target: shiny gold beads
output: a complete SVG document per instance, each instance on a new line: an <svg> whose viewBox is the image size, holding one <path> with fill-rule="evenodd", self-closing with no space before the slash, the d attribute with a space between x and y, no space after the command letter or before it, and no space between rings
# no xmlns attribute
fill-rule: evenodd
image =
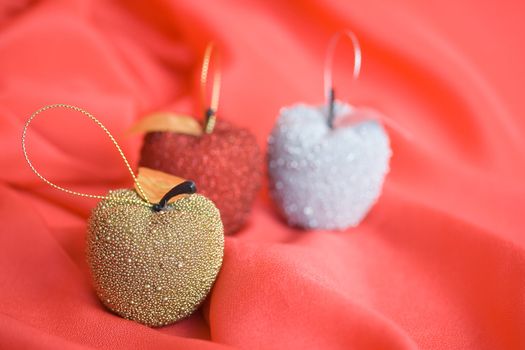
<svg viewBox="0 0 525 350"><path fill-rule="evenodd" d="M140 198L134 190L117 190L109 193L108 198L101 201L93 211L89 220L87 242L87 256L96 293L104 305L120 316L151 326L163 326L177 321L188 316L195 311L208 294L216 278L222 264L224 244L223 227L218 210L210 200L200 194L194 194L180 198L160 212L155 212L149 207L139 204Z"/></svg>

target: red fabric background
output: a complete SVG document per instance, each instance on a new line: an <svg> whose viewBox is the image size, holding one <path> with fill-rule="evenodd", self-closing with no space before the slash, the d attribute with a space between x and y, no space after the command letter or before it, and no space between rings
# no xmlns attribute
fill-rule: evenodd
<svg viewBox="0 0 525 350"><path fill-rule="evenodd" d="M424 2L412 0L172 1L62 1L1 1L0 14L0 349L85 349L96 348L209 349L219 348L430 349L525 349L525 185L525 101L522 94L525 77L524 21L525 5L521 0ZM351 84L351 47L342 44L336 64L336 83L342 99L379 109L413 133L410 142L390 129L394 154L382 197L360 227L343 232L303 232L286 227L275 214L264 188L258 199L247 228L226 240L224 267L205 306L189 319L162 329L151 329L115 316L102 308L90 287L84 259L85 219L96 202L61 193L40 182L29 170L22 157L20 142L22 126L30 113L45 104L60 102L82 106L96 115L115 135L135 165L141 138L125 138L123 132L141 115L159 109L194 112L195 83L204 46L214 39L225 55L220 116L254 131L262 148L280 107L300 101L319 104L322 100L322 66L325 47L332 32L346 27L356 31L363 45L363 70L359 83ZM120 159L105 135L87 120L71 113L51 113L36 121L28 144L36 166L53 181L83 192L99 193L132 183Z"/></svg>

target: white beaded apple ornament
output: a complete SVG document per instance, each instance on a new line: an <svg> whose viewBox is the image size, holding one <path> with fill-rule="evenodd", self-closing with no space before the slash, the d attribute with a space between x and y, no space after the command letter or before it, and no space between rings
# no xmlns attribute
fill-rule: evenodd
<svg viewBox="0 0 525 350"><path fill-rule="evenodd" d="M52 187L72 194L101 200L93 210L88 222L87 247L87 259L96 293L106 307L122 317L151 326L163 326L177 321L192 314L208 294L222 265L224 242L223 227L219 212L211 200L196 193L195 183L146 168L138 169L140 174L136 177L121 149L109 131L91 114L77 107L63 104L45 106L31 115L24 127L22 141L24 155L31 169L38 177ZM102 128L114 144L122 157L135 183L135 188L110 191L107 195L94 195L76 192L61 187L49 181L38 172L29 159L26 147L26 136L29 125L38 114L53 108L66 108L82 113Z"/></svg>
<svg viewBox="0 0 525 350"><path fill-rule="evenodd" d="M389 170L389 161L392 153L388 135L383 127L377 120L382 118L379 113L367 108L359 108L335 100L331 69L335 47L343 33L338 33L332 39L328 47L325 71L325 88L327 103L321 106L299 104L281 109L277 122L268 140L268 166L271 194L277 206L290 225L311 229L342 229L358 225L379 197L385 177ZM361 52L358 40L352 32L344 32L352 40L354 47L354 80L359 76L361 62Z"/></svg>

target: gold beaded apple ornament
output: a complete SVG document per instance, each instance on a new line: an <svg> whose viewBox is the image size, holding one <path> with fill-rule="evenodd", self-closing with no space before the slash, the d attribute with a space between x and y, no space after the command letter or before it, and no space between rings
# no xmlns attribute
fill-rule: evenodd
<svg viewBox="0 0 525 350"><path fill-rule="evenodd" d="M22 146L25 158L31 169L39 178L52 187L74 195L101 200L92 212L88 222L87 247L87 259L96 293L105 306L122 317L155 327L173 323L193 313L208 294L222 265L224 242L223 227L219 212L212 201L196 192L196 183L146 168L140 168L138 176L134 174L118 143L104 125L91 114L77 107L63 104L54 104L42 108L33 113L25 125L22 137ZM114 190L105 195L86 194L66 189L49 181L36 170L29 158L26 146L27 131L34 118L43 112L55 108L65 108L78 112L94 121L107 135L116 147L135 183L135 188Z"/></svg>
<svg viewBox="0 0 525 350"><path fill-rule="evenodd" d="M180 176L194 179L199 185L200 191L214 202L220 211L226 234L234 233L242 227L247 218L262 181L262 167L263 157L254 135L246 129L239 128L221 119L217 120L221 75L219 69L215 70L209 106L205 103L207 92L207 78L209 71L213 44L209 44L205 51L200 78L202 107L204 114L204 122L202 126L194 117L165 112L158 112L141 119L130 131L146 133L141 151L140 165Z"/></svg>

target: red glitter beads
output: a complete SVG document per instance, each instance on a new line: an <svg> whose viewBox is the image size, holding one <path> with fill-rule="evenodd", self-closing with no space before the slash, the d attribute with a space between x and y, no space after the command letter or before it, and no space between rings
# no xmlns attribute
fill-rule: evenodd
<svg viewBox="0 0 525 350"><path fill-rule="evenodd" d="M140 165L192 180L196 183L198 192L211 199L216 205L220 211L222 220L224 224L225 233L230 234L241 228L247 217L256 194L261 185L262 175L262 155L255 138L248 130L237 128L222 120L218 120L212 133L195 136L171 132L151 132L146 134L141 151Z"/></svg>

